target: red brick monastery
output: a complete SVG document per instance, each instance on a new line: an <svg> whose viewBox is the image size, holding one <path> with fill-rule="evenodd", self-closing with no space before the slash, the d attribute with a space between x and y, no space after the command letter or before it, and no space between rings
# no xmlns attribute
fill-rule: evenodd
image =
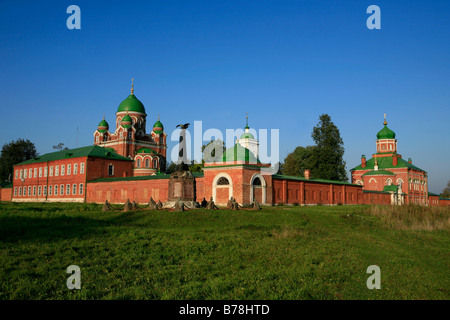
<svg viewBox="0 0 450 320"><path fill-rule="evenodd" d="M158 117L150 133L145 132L147 116L144 106L136 97L132 86L131 93L119 106L116 113L116 128L114 132L109 132L109 125L103 118L94 134L94 145L90 146L45 154L15 165L12 185L0 185L0 200L20 202L64 202L109 203L123 203L128 200L147 205L151 197L156 201L165 202L169 200L170 174L164 174L166 162L167 146L164 128ZM266 173L270 164L262 164L258 158L258 142L250 132L247 122L244 133L236 142L235 146L225 151L221 162L205 163L203 172L194 174L194 197L197 202L212 198L218 206L225 206L231 196L242 206L250 205L255 198L261 205L293 204L297 205L377 204L393 204L414 203L427 206L450 205L450 199L441 199L436 195L428 192L427 172L412 164L411 160L405 161L397 151L397 142L394 132L388 128L385 120L384 127L377 135L377 152L368 161L363 154L360 165L352 169L352 183L310 178L309 170L305 170L305 178Z"/></svg>

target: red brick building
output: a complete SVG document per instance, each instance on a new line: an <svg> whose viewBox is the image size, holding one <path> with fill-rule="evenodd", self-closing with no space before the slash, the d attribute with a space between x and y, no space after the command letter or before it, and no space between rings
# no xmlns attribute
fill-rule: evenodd
<svg viewBox="0 0 450 320"><path fill-rule="evenodd" d="M99 124L97 129L94 133L94 145L114 149L117 154L135 160L133 171L135 176L153 175L165 171L167 147L166 140L166 136L163 125L158 118L149 134L146 133L146 122L147 116L145 108L141 101L134 95L134 89L132 83L131 93L126 99L121 102L117 110L115 122L116 128L114 132L109 132L109 125L104 118Z"/></svg>
<svg viewBox="0 0 450 320"><path fill-rule="evenodd" d="M102 120L94 134L94 146L48 153L15 165L13 183L0 185L0 201L35 202L80 202L103 203L107 200L112 203L123 203L128 200L147 205L150 199L163 202L168 201L170 175L161 173L165 160L167 149L163 125L157 120L150 135L145 133L146 115L144 107L131 90L130 96L121 103L116 113L116 130L112 134L106 121ZM384 127L377 135L377 152L368 161L363 155L360 165L352 169L352 183L310 178L309 170L305 170L305 177L295 177L270 173L270 164L261 163L258 157L259 143L249 131L248 121L244 133L232 148L226 149L220 162L205 163L202 173L194 173L195 198L197 202L213 199L218 206L225 206L232 196L242 206L251 205L255 199L262 205L289 204L293 205L390 204L415 203L425 205L450 205L450 200L441 199L436 195L428 193L427 172L404 160L397 152L397 142L394 132L388 128L385 120Z"/></svg>
<svg viewBox="0 0 450 320"><path fill-rule="evenodd" d="M112 149L108 149L97 146L90 146L81 148L66 150L45 154L18 164L14 166L14 171L12 197L12 201L23 202L34 202L38 201L61 202L86 202L86 186L89 181L109 177L123 177L132 176L133 172L133 160L119 155Z"/></svg>
<svg viewBox="0 0 450 320"><path fill-rule="evenodd" d="M426 171L412 164L411 157L406 162L397 151L397 142L396 135L392 130L387 127L387 122L385 118L383 127L377 134L376 147L377 152L373 154L371 159L367 160L364 154L361 158L361 164L351 170L352 182L363 186L364 191L383 191L390 192L392 196L392 202L400 204L405 203L411 203L423 205L429 205L428 184L428 176Z"/></svg>

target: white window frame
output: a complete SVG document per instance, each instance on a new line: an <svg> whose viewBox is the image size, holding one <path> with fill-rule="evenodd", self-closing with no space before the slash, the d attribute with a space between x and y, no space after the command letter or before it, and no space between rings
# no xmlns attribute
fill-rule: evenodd
<svg viewBox="0 0 450 320"><path fill-rule="evenodd" d="M73 173L74 175L78 174L78 165L76 162L74 165L74 172Z"/></svg>
<svg viewBox="0 0 450 320"><path fill-rule="evenodd" d="M50 172L49 176L52 177L54 172L53 167L54 166L50 166Z"/></svg>
<svg viewBox="0 0 450 320"><path fill-rule="evenodd" d="M67 167L67 175L71 175L71 164L68 164Z"/></svg>
<svg viewBox="0 0 450 320"><path fill-rule="evenodd" d="M83 183L80 183L79 186L79 194L82 195L84 190L83 191L84 187Z"/></svg>
<svg viewBox="0 0 450 320"><path fill-rule="evenodd" d="M65 175L65 165L61 165L61 170L60 175L63 176Z"/></svg>

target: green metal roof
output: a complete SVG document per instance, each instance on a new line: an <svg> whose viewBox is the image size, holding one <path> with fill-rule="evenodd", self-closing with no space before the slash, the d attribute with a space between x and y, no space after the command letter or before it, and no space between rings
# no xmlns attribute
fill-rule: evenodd
<svg viewBox="0 0 450 320"><path fill-rule="evenodd" d="M386 156L388 157L383 157L377 158L377 161L379 169L405 168L408 168L426 172L426 171L419 168L401 158L398 158L398 162L396 167L393 164L393 158L390 156ZM357 166L350 170L350 171L361 170L374 170L375 160L376 159L372 158L366 161L366 167L362 168L361 164Z"/></svg>
<svg viewBox="0 0 450 320"><path fill-rule="evenodd" d="M126 99L121 102L118 108L117 112L125 112L125 111L145 113L145 109L143 104L138 100L134 94L130 94Z"/></svg>
<svg viewBox="0 0 450 320"><path fill-rule="evenodd" d="M130 159L122 156L116 153L110 148L103 148L99 146L95 146L82 147L80 148L64 150L56 152L44 154L29 160L16 164L17 165L27 164L32 163L39 163L48 161L52 161L66 159L70 159L80 157L86 157L90 158L94 157L99 158L103 158L115 160L134 161Z"/></svg>
<svg viewBox="0 0 450 320"><path fill-rule="evenodd" d="M149 148L141 148L143 149L139 149L136 153L147 153L156 154L158 153L154 150Z"/></svg>
<svg viewBox="0 0 450 320"><path fill-rule="evenodd" d="M259 159L257 159L251 151L237 143L234 147L227 149L223 155L223 162L238 161L242 161L254 163L260 163Z"/></svg>
<svg viewBox="0 0 450 320"><path fill-rule="evenodd" d="M362 187L360 185L347 182L331 180L321 179L313 179L315 178L306 179L305 177L295 176L282 175L278 174L274 174L273 176L272 174L272 178L275 178L287 180L295 180L311 182L325 183L330 184L330 183L334 184L347 185L358 186Z"/></svg>
<svg viewBox="0 0 450 320"><path fill-rule="evenodd" d="M387 170L373 170L368 172L367 172L362 175L362 176L366 176L381 175L389 175L394 176L396 175L392 172Z"/></svg>
<svg viewBox="0 0 450 320"><path fill-rule="evenodd" d="M395 134L392 130L387 127L387 125L384 125L383 129L380 130L377 134L377 139L395 139Z"/></svg>

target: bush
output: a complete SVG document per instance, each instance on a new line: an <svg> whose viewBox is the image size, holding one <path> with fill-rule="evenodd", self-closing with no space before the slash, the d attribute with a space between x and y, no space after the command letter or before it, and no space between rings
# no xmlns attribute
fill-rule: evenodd
<svg viewBox="0 0 450 320"><path fill-rule="evenodd" d="M299 203L298 202L294 202L293 205L294 206L299 206Z"/></svg>
<svg viewBox="0 0 450 320"><path fill-rule="evenodd" d="M279 201L278 206L284 206L284 203L280 202Z"/></svg>

